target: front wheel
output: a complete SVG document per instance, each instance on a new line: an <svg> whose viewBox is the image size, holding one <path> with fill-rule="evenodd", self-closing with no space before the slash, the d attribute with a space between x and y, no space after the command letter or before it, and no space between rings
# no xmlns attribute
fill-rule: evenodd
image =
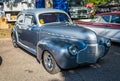
<svg viewBox="0 0 120 81"><path fill-rule="evenodd" d="M17 48L18 46L14 35L12 35L12 40L13 46Z"/></svg>
<svg viewBox="0 0 120 81"><path fill-rule="evenodd" d="M47 71L48 72L51 74L55 74L59 72L60 70L60 69L56 63L52 55L48 52L44 52L43 57L43 61L42 62L44 67Z"/></svg>

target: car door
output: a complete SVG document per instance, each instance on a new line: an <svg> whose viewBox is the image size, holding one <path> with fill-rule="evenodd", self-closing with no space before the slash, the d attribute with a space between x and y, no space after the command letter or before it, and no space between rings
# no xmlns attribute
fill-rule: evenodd
<svg viewBox="0 0 120 81"><path fill-rule="evenodd" d="M91 20L91 24L92 22L91 26L89 25L88 27L94 31L98 34L104 36L108 33L108 32L107 28L109 28L105 26L109 23L109 16L101 17L103 16L95 16L95 18Z"/></svg>
<svg viewBox="0 0 120 81"><path fill-rule="evenodd" d="M109 25L110 17L109 15L104 15L102 16L98 16L92 21L94 21L93 26L94 26L93 29L94 31L95 29L96 33L102 36L103 36L107 37L105 36L109 34L109 29L110 29Z"/></svg>
<svg viewBox="0 0 120 81"><path fill-rule="evenodd" d="M22 40L24 40L23 43L30 48L35 49L36 49L36 47L38 39L38 34L39 28L37 26L36 19L34 15L30 14L26 14L25 17L24 28L22 29L23 33L21 33L25 36L22 36Z"/></svg>
<svg viewBox="0 0 120 81"><path fill-rule="evenodd" d="M24 42L22 40L22 35L21 35L23 27L24 27L24 14L19 14L16 22L15 25L17 29L18 42L19 44Z"/></svg>
<svg viewBox="0 0 120 81"><path fill-rule="evenodd" d="M110 19L110 15L102 15L104 16L99 16L95 19L97 20L94 20L93 26L104 28L108 28L109 26Z"/></svg>
<svg viewBox="0 0 120 81"><path fill-rule="evenodd" d="M21 24L18 25L21 27L18 27L19 33L18 32L19 36L20 43L22 43L22 45L28 49L33 50L37 49L36 48L37 43L38 39L38 32L39 28L37 26L36 20L34 15L30 14L25 14L24 17L24 22Z"/></svg>

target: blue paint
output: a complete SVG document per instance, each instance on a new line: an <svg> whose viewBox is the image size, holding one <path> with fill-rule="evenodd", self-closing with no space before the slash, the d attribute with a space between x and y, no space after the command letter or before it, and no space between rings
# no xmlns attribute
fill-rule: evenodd
<svg viewBox="0 0 120 81"><path fill-rule="evenodd" d="M45 1L43 0L36 0L36 8L45 8Z"/></svg>
<svg viewBox="0 0 120 81"><path fill-rule="evenodd" d="M53 0L53 8L63 10L66 12L68 12L68 1L66 0ZM45 8L45 0L36 0L36 8Z"/></svg>

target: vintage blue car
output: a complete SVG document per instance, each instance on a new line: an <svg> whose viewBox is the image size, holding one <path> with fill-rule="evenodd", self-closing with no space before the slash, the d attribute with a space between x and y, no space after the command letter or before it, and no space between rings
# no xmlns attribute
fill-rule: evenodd
<svg viewBox="0 0 120 81"><path fill-rule="evenodd" d="M92 31L86 28L80 27L74 24L73 23L67 13L63 11L55 9L48 9L42 8L40 9L35 9L25 10L19 13L17 20L11 34L13 42L14 47L18 47L19 46L23 48L31 53L36 56L38 60L41 64L42 61L44 67L49 73L54 74L58 72L62 69L68 69L77 67L80 65L84 64L88 64L95 63L107 53L111 45L111 43L109 39L98 36Z"/></svg>

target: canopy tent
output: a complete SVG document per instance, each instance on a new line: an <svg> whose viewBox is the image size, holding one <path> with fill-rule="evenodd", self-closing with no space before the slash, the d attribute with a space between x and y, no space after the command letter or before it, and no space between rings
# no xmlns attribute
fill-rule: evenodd
<svg viewBox="0 0 120 81"><path fill-rule="evenodd" d="M47 7L46 7L46 3L50 4L51 5L52 3L52 8L63 10L67 12L68 12L68 1L66 0L36 0L36 8L49 8Z"/></svg>
<svg viewBox="0 0 120 81"><path fill-rule="evenodd" d="M36 8L45 8L45 1L43 0L36 0L36 6L35 4Z"/></svg>

